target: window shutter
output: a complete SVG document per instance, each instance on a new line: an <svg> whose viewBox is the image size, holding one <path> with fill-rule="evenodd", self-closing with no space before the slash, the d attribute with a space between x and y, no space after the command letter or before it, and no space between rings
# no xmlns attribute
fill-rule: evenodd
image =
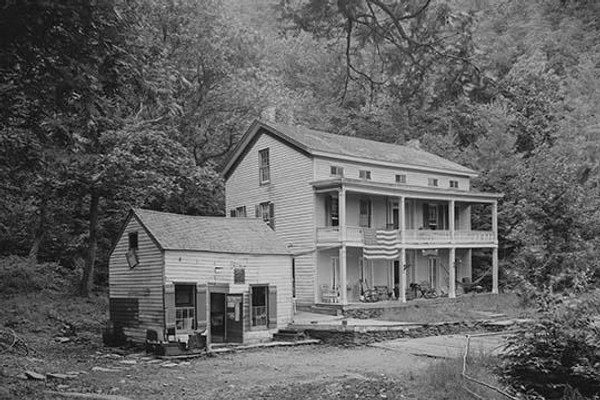
<svg viewBox="0 0 600 400"><path fill-rule="evenodd" d="M260 205L256 205L255 208L255 217L257 218L261 217L260 209Z"/></svg>
<svg viewBox="0 0 600 400"><path fill-rule="evenodd" d="M429 229L429 204L425 203L423 205L423 229Z"/></svg>
<svg viewBox="0 0 600 400"><path fill-rule="evenodd" d="M176 325L175 300L175 287L173 283L166 283L164 286L164 304L165 324L165 328L168 334L169 329L174 329Z"/></svg>
<svg viewBox="0 0 600 400"><path fill-rule="evenodd" d="M275 230L275 211L274 209L275 207L273 202L269 203L269 225L271 228L271 229Z"/></svg>
<svg viewBox="0 0 600 400"><path fill-rule="evenodd" d="M204 285L197 285L196 302L196 312L197 330L203 330L207 328L207 285L203 284Z"/></svg>
<svg viewBox="0 0 600 400"><path fill-rule="evenodd" d="M277 287L270 285L268 287L268 328L271 329L277 328Z"/></svg>

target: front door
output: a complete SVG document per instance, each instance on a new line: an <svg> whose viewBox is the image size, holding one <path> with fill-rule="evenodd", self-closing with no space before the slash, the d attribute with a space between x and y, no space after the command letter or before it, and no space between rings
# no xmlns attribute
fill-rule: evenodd
<svg viewBox="0 0 600 400"><path fill-rule="evenodd" d="M235 294L211 293L210 299L211 301L210 307L211 323L211 339L213 343L243 343L243 300L242 295Z"/></svg>
<svg viewBox="0 0 600 400"><path fill-rule="evenodd" d="M242 343L243 341L243 300L242 295L233 295L231 294L226 296L226 342L231 343Z"/></svg>

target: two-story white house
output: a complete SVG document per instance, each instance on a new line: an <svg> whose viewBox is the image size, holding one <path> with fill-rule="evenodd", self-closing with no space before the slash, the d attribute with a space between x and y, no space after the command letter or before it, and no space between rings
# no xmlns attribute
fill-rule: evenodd
<svg viewBox="0 0 600 400"><path fill-rule="evenodd" d="M455 298L459 286L472 278L473 250L486 250L489 255L493 279L493 292L498 292L497 203L500 194L471 191L470 179L477 175L475 171L417 148L384 143L255 120L222 167L226 182L226 206L230 217L243 216L263 218L287 244L289 249L295 256L293 267L293 288L297 304L302 305L331 302L343 304L358 302L367 290L384 287L404 302L411 283L427 283L438 292ZM478 217L475 225L475 207Z"/></svg>

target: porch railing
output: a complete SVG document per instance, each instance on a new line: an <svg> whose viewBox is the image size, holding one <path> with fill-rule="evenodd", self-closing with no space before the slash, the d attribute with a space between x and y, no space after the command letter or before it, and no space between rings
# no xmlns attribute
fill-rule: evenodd
<svg viewBox="0 0 600 400"><path fill-rule="evenodd" d="M408 244L420 244L422 243L431 244L453 243L451 231L447 230L406 230L405 235L404 242ZM495 239L494 231L462 231L458 230L454 232L454 243L494 243ZM317 239L318 243L336 243L341 241L341 227L321 227L317 229ZM364 243L364 228L348 226L346 228L346 241L354 243ZM401 234L400 230L396 230L398 241L402 240Z"/></svg>
<svg viewBox="0 0 600 400"><path fill-rule="evenodd" d="M321 227L317 229L317 241L320 243L328 243L337 242L341 241L341 227ZM363 236L363 227L353 227L349 226L345 228L346 237L346 241L358 243L362 243L364 239Z"/></svg>

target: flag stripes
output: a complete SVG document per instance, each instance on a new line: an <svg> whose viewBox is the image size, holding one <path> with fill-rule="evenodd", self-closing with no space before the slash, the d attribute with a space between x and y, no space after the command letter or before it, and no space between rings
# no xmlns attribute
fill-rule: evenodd
<svg viewBox="0 0 600 400"><path fill-rule="evenodd" d="M399 255L399 248L400 242L397 231L393 231L369 229L364 229L364 237L365 245L363 251L363 256L367 259L396 259Z"/></svg>

